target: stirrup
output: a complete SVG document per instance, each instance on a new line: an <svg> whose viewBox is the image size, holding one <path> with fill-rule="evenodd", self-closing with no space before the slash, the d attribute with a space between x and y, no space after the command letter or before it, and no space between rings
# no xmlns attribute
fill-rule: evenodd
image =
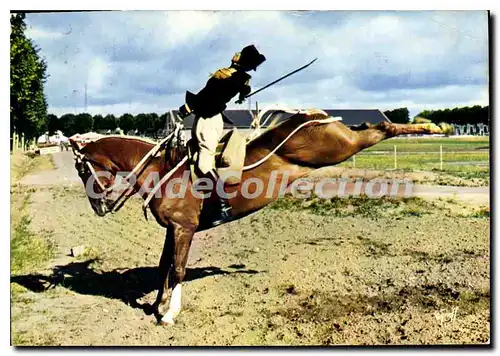
<svg viewBox="0 0 500 356"><path fill-rule="evenodd" d="M231 207L225 202L221 202L220 214L218 219L216 219L211 223L214 227L226 222L233 220L233 218L231 214L230 215Z"/></svg>

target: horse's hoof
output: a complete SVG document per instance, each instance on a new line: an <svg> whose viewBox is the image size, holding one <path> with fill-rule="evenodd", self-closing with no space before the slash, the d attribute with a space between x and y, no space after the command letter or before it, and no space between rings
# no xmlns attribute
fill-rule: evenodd
<svg viewBox="0 0 500 356"><path fill-rule="evenodd" d="M172 320L172 322L168 322L161 320L158 323L157 321L157 326L171 326L175 324Z"/></svg>
<svg viewBox="0 0 500 356"><path fill-rule="evenodd" d="M163 318L158 321L158 325L164 326L167 325L175 325L175 321L174 320L171 316L167 314Z"/></svg>
<svg viewBox="0 0 500 356"><path fill-rule="evenodd" d="M452 125L449 124L444 122L441 122L439 125L440 129L442 130L443 134L448 135L452 135L454 130Z"/></svg>

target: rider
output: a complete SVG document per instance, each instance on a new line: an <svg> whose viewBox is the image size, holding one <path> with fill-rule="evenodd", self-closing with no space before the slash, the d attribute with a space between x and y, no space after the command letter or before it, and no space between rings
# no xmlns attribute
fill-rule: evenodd
<svg viewBox="0 0 500 356"><path fill-rule="evenodd" d="M186 103L179 108L179 114L182 119L193 113L195 117L192 133L198 146L198 167L202 174L211 175L216 183L218 178L215 168L215 156L218 143L223 133L223 122L232 123L221 113L227 108L226 104L238 93L240 98L235 103L242 104L246 96L251 92L249 71L254 70L267 59L260 53L254 45L249 45L233 56L230 67L217 70L210 78L203 89L196 94L186 91ZM217 225L230 219L230 207L226 199L219 196L221 207L221 216L213 225Z"/></svg>

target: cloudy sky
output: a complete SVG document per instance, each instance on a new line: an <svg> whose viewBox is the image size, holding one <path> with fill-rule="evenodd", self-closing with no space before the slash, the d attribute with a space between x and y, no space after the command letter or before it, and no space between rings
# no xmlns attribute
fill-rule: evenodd
<svg viewBox="0 0 500 356"><path fill-rule="evenodd" d="M28 36L36 42L47 62L49 78L46 87L50 112L59 115L69 112L84 112L84 92L87 84L87 111L91 113L114 114L149 112L161 113L181 105L186 90L196 92L203 87L210 73L221 67L229 65L232 55L248 44L255 44L268 60L253 74L252 87L256 89L317 57L318 61L307 69L256 95L259 107L281 103L289 107L348 108L376 108L384 110L407 106L413 116L423 109L444 108L477 104L488 105L488 34L487 13L478 11L412 12L304 12L260 11L218 12L158 11L27 14ZM231 103L230 108L248 108L247 102L241 106Z"/></svg>

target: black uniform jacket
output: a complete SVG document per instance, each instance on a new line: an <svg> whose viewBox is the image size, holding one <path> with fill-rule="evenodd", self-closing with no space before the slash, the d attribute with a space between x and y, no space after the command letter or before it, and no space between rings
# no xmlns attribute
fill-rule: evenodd
<svg viewBox="0 0 500 356"><path fill-rule="evenodd" d="M223 112L227 106L226 104L236 95L244 96L250 93L251 89L249 85L250 75L246 72L233 67L220 69L211 76L204 88L200 90L196 95L188 91L186 93L186 102L195 115L206 118L211 117Z"/></svg>

